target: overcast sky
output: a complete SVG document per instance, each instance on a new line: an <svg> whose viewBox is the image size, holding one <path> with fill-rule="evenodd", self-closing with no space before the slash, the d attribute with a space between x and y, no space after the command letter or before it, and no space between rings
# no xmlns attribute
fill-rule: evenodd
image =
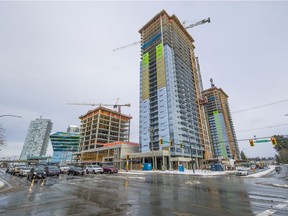
<svg viewBox="0 0 288 216"><path fill-rule="evenodd" d="M256 137L267 137L277 134L288 134L288 105L288 101L243 112L236 112L248 108L258 106L288 99L287 43L288 35L288 2L282 2L175 2L171 1L147 2L100 2L96 1L78 2L0 2L0 115L9 114L24 116L22 118L4 117L0 118L0 124L6 128L7 146L0 152L0 156L20 155L30 122L41 116L53 120L53 132L66 130L69 124L80 125L78 117L94 107L65 105L69 102L104 103L114 104L119 97L119 104L131 103L131 108L123 107L121 112L132 115L131 141L139 143L139 85L140 45L133 46L113 53L114 49L140 40L139 29L155 15L164 9L171 15L175 14L180 20L192 23L210 17L212 22L187 30L195 40L195 54L199 57L204 88L210 87L209 79L213 78L216 86L222 88L229 96L229 101L238 140ZM239 146L249 157L256 156L263 157L274 156L275 152L271 143L256 144L254 148L249 147L249 141L239 141ZM52 154L52 148L49 142L49 153Z"/></svg>

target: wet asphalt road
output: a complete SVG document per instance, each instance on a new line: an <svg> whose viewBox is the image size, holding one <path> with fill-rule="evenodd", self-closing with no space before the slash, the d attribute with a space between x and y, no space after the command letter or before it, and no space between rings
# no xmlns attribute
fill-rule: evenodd
<svg viewBox="0 0 288 216"><path fill-rule="evenodd" d="M19 177L6 174L2 174L1 178L11 183L12 187L0 192L0 215L7 215L11 216L28 215L46 216L51 215L141 215L175 215L179 216L198 215L234 215L257 215L262 216L269 211L275 215L288 215L288 189L284 188L274 187L270 184L275 181L282 184L286 182L282 177L278 178L279 174L274 173L268 177L253 179L233 176L203 177L179 175L158 174L128 175L130 174L94 175L91 174L83 176L68 176L64 174L59 177L48 177L48 179L31 182Z"/></svg>

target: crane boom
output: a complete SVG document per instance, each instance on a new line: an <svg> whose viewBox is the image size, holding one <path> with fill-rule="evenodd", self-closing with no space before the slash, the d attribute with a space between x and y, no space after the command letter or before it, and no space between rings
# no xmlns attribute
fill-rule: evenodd
<svg viewBox="0 0 288 216"><path fill-rule="evenodd" d="M195 23L192 24L184 28L187 29L192 28L199 25L207 23L210 23L210 18L206 18L208 19L204 19Z"/></svg>
<svg viewBox="0 0 288 216"><path fill-rule="evenodd" d="M133 43L117 48L112 50L114 51L113 52L117 51L118 50L132 46L137 45L141 43L141 41L138 41Z"/></svg>
<svg viewBox="0 0 288 216"><path fill-rule="evenodd" d="M195 23L188 25L190 26L185 27L185 29L193 28L194 27L202 24L209 23L210 23L210 18L206 18L208 19L204 19ZM113 49L113 52L123 49L133 46L140 44L141 44L141 41L138 41L130 44L128 44L124 46Z"/></svg>
<svg viewBox="0 0 288 216"><path fill-rule="evenodd" d="M118 106L118 112L121 113L121 107L124 106L130 107L131 105L130 103L126 104L104 104L98 103L100 104L92 103L65 103L68 105L82 105L97 106L101 106L99 107L104 106L113 106L113 108L117 108Z"/></svg>

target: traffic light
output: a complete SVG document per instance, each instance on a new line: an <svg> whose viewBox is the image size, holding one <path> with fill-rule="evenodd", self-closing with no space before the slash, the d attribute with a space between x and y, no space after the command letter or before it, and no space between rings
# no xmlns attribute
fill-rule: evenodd
<svg viewBox="0 0 288 216"><path fill-rule="evenodd" d="M129 155L126 155L126 160L129 160Z"/></svg>
<svg viewBox="0 0 288 216"><path fill-rule="evenodd" d="M164 139L160 138L160 141L159 141L161 145L163 144L163 140Z"/></svg>
<svg viewBox="0 0 288 216"><path fill-rule="evenodd" d="M180 147L181 148L183 148L183 144L181 142Z"/></svg>
<svg viewBox="0 0 288 216"><path fill-rule="evenodd" d="M271 141L273 145L276 145L277 143L277 141L275 137L271 137Z"/></svg>
<svg viewBox="0 0 288 216"><path fill-rule="evenodd" d="M171 139L169 143L170 143L170 147L171 146L173 145L173 141Z"/></svg>
<svg viewBox="0 0 288 216"><path fill-rule="evenodd" d="M250 146L253 147L254 147L254 140L253 139L249 139Z"/></svg>

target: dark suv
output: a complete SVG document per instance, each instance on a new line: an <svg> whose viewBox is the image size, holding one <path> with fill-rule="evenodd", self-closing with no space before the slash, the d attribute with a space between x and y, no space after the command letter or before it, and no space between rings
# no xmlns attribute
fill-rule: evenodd
<svg viewBox="0 0 288 216"><path fill-rule="evenodd" d="M67 174L70 175L70 174L73 175L84 175L84 171L83 168L75 166L70 166L70 169L69 169Z"/></svg>
<svg viewBox="0 0 288 216"><path fill-rule="evenodd" d="M45 179L46 175L46 173L44 169L44 167L36 167L34 168L35 167L31 168L30 172L28 172L27 179L27 180L31 180L32 181L34 179Z"/></svg>
<svg viewBox="0 0 288 216"><path fill-rule="evenodd" d="M59 176L60 174L60 169L56 166L46 166L45 169L47 176L56 176L54 175Z"/></svg>

